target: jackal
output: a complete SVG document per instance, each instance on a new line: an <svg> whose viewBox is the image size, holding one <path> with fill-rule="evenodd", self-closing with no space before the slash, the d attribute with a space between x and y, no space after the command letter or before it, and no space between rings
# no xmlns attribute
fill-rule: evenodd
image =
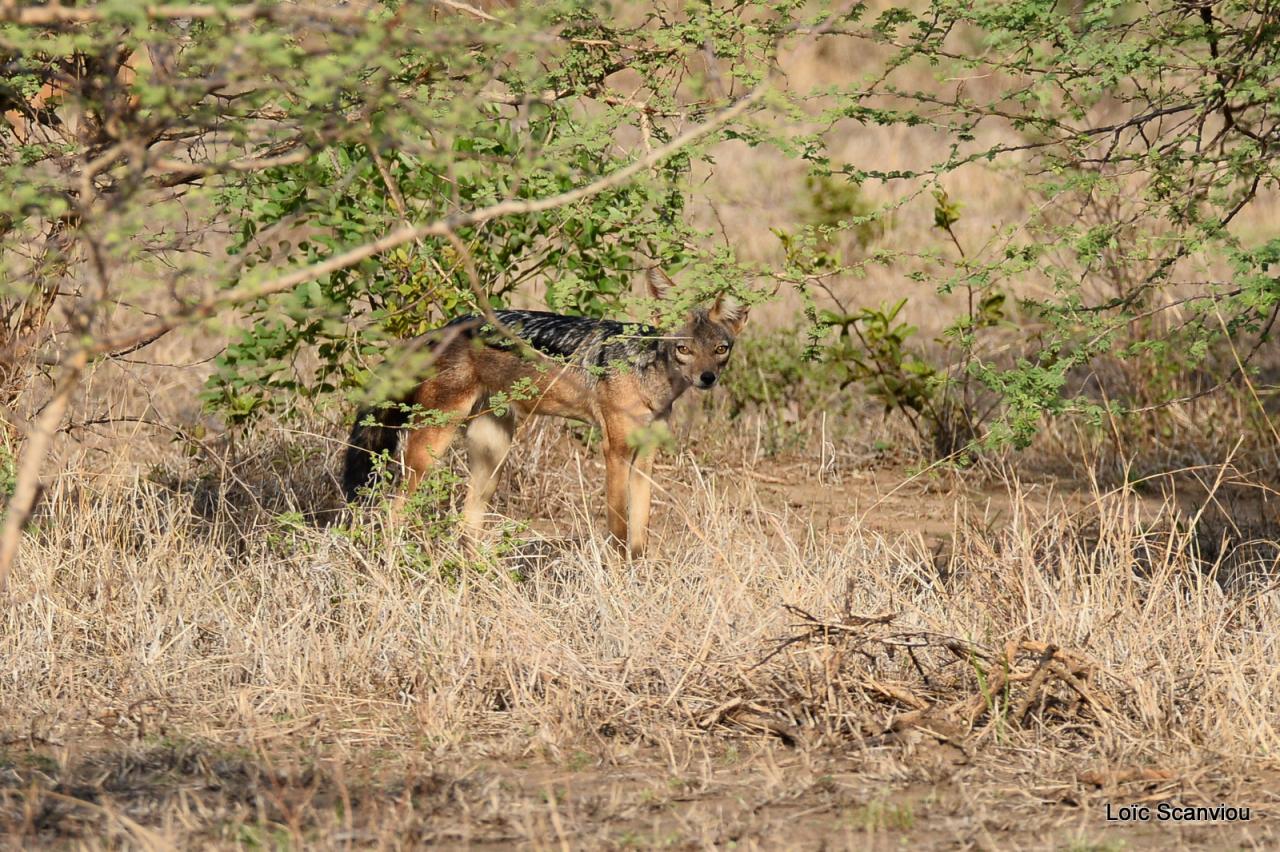
<svg viewBox="0 0 1280 852"><path fill-rule="evenodd" d="M479 531L496 483L496 472L508 453L518 416L551 415L599 424L606 466L606 502L608 529L614 544L632 556L642 555L646 544L651 500L651 475L655 441L644 431L667 421L675 401L691 386L706 391L715 385L747 320L748 309L729 296L721 296L708 308L695 309L680 327L665 331L653 326L536 311L496 310L499 329L479 317L460 317L439 330L430 373L401 403L361 411L351 434L342 481L348 500L355 500L374 478L376 453L396 451L403 431L402 461L407 473L399 501L414 492L431 466L442 457L464 423L470 472L462 518L470 534ZM661 300L672 283L665 273L653 268L646 276L651 294ZM507 395L501 415L490 402L493 395ZM441 412L417 423L415 412Z"/></svg>

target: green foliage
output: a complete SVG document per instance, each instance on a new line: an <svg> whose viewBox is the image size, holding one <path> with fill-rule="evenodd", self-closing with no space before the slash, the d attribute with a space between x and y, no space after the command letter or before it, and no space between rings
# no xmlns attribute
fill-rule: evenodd
<svg viewBox="0 0 1280 852"><path fill-rule="evenodd" d="M460 527L460 515L451 506L463 479L448 466L443 464L432 467L413 494L407 496L403 505L393 509L393 503L402 496L399 486L400 465L397 459L385 452L374 456L372 484L358 490L364 504L379 513L397 513L397 523L404 526L403 533L410 538L419 538L423 541L437 541L455 539ZM427 570L437 567L437 561L427 549L423 548L406 554L403 563L407 570ZM438 416L440 412L425 412L424 416ZM355 527L357 533L364 528Z"/></svg>
<svg viewBox="0 0 1280 852"><path fill-rule="evenodd" d="M845 176L838 176L822 173L811 173L805 180L808 209L805 216L814 231L818 244L830 251L841 251L842 245L854 252L864 250L884 234L885 224L877 208L863 196L860 183Z"/></svg>
<svg viewBox="0 0 1280 852"><path fill-rule="evenodd" d="M795 428L798 423L820 411L835 415L847 413L854 406L850 395L842 392L838 384L839 373L813 354L800 329L785 329L769 333L759 331L741 338L736 344L731 368L722 373L721 384L729 418L737 418L752 412L765 414L761 424L761 451L771 454L797 449L804 439L802 433Z"/></svg>
<svg viewBox="0 0 1280 852"><path fill-rule="evenodd" d="M1280 304L1280 242L1250 209L1280 186L1279 31L1273 17L1240 0L1190 7L1181 2L1056 4L1027 0L875 7L765 0L615 7L586 0L550 0L482 14L388 0L358 14L338 5L228 6L225 13L191 18L164 4L99 3L53 23L19 24L15 10L3 13L0 232L8 258L0 285L6 345L26 359L129 336L146 317L229 323L203 401L235 423L359 393L371 385L370 366L445 318L518 299L573 313L652 313L653 305L627 297L638 270L659 262L679 271L682 285L667 315L765 271L804 299L817 361L890 408L929 422L939 453L982 442L1028 443L1046 413L1097 418L1101 406L1153 408L1206 386L1238 383L1271 333ZM799 222L776 225L784 256L774 269L753 268L692 225L692 202L726 140L774 150L801 174ZM715 132L596 195L544 209L526 207L609 175L730 105L805 39L829 62L857 60L856 73L827 73L816 86L783 85ZM951 314L936 344L912 342L912 309L841 297L874 264L941 295ZM1000 179L1019 197L1017 219L981 223L965 187ZM848 132L924 139L884 160L847 161ZM935 238L893 245L896 212L931 200ZM380 244L405 223L451 222L451 233ZM1128 365L1122 387L1082 381L1110 359ZM297 286L243 303L243 293L283 278ZM466 213L507 202L509 213L471 226ZM52 312L53 293L75 309Z"/></svg>
<svg viewBox="0 0 1280 852"><path fill-rule="evenodd" d="M17 457L7 444L0 446L0 496L6 498L11 497L17 482Z"/></svg>
<svg viewBox="0 0 1280 852"><path fill-rule="evenodd" d="M207 403L236 421L366 383L366 365L389 341L416 336L448 318L478 310L477 300L498 308L532 281L540 280L548 309L595 316L619 312L637 271L650 259L684 263L696 236L684 223L685 192L679 183L693 159L686 153L666 162L652 174L574 205L505 217L478 227L459 227L451 238L426 238L299 287L291 296L249 307L252 323L224 350L204 397ZM402 220L430 220L504 200L533 200L568 191L618 167L617 131L637 120L634 112L622 108L586 116L573 96L533 101L516 110L489 101L461 102L457 85L442 85L428 78L410 85L422 113L443 124L444 146L439 128L399 125L392 114L375 113L369 121L384 136L329 144L321 157L251 175L221 188L217 199L236 236L229 251L246 255L246 269L289 254L313 263L387 231ZM608 29L587 6L554 4L513 13L512 23L529 34L560 26L553 61L518 63L500 73L513 94L596 89L617 62L623 36ZM455 56L423 41L409 46L396 59L407 69L457 63L481 87L497 67L468 47ZM702 293L741 279L733 256L710 254L700 259ZM283 224L312 227L316 236L296 244L261 237ZM674 98L678 81L666 67L654 75L659 103ZM654 39L653 51L672 52L662 32L632 27L625 39ZM758 52L768 43L740 28L728 34L744 47ZM304 350L319 356L300 367L297 355ZM506 42L521 38L485 32Z"/></svg>
<svg viewBox="0 0 1280 852"><path fill-rule="evenodd" d="M960 203L951 199L944 189L935 189L932 194L935 200L934 215L934 226L944 230L950 233L952 228L960 219Z"/></svg>
<svg viewBox="0 0 1280 852"><path fill-rule="evenodd" d="M393 251L379 263L349 268L299 286L290 297L249 309L254 321L219 357L205 400L239 420L290 400L320 397L362 383L364 357L388 338L413 338L449 317L473 311L478 292L495 308L535 275L548 275L545 298L551 309L598 316L615 309L630 283L639 253L662 239L660 219L675 220L683 197L639 184L603 194L584 205L502 219L478 229L459 228L455 242L438 237ZM372 151L357 145L336 151L331 169L307 164L262 175L254 183L223 195L224 210L241 222L231 252L249 251L257 234L284 221L315 223L321 234L296 246L288 243L260 248L245 266L270 260L275 252L298 252L313 263L347 245L371 238L396 220L386 186L396 185L406 204L432 219L461 203L474 208L509 195L508 184L517 183L515 198L534 198L571 189L582 175L607 167L607 139L589 147L569 111L551 106L525 128L549 144L543 158L522 164L524 137L513 132L511 119L493 118L455 143L455 154L478 155L504 166L491 170L456 169L452 179L444 169L402 153L388 154L380 172ZM297 370L294 356L301 348L320 356L315 369ZM322 210L305 211L305 196L332 189ZM253 202L239 211L228 206L250 192Z"/></svg>
<svg viewBox="0 0 1280 852"><path fill-rule="evenodd" d="M884 83L844 102L835 96L823 116L910 127L926 122L954 139L949 156L913 170L842 166L833 173L903 184L908 197L931 191L940 244L896 249L842 265L819 242L788 238L786 278L805 288L857 274L866 263L890 263L944 295L964 295L964 306L944 334L928 381L914 381L920 365L895 353L894 326L859 347L889 368L869 369L850 359L862 383L892 408L910 413L936 408L936 418L965 442L1026 444L1046 414L1078 413L1096 421L1104 395L1113 408L1150 407L1196 390L1186 378L1199 374L1199 386L1241 375L1223 355L1229 338L1253 338L1243 354L1254 356L1271 328L1280 281L1267 267L1269 235L1241 225L1242 213L1276 183L1277 128L1263 117L1275 102L1273 81L1280 68L1280 46L1268 26L1254 27L1250 4L1227 2L1195 10L1172 3L1145 8L1123 3L1074 5L986 2L886 9L870 29L868 40L894 41L897 51L877 72ZM1021 175L1030 213L1020 222L1000 223L985 240L963 230L964 201L943 189L942 178L1000 163L1014 151L1019 160L1005 175ZM1124 383L1096 390L1080 378L1115 359L1127 364ZM989 79L983 91L940 84L929 90L907 82L925 65L934 67L936 80ZM1028 293L1027 282L1040 282L1049 295L1012 305L1004 293ZM980 125L1015 136L983 143L974 130ZM826 164L822 139L814 137L805 156ZM1011 321L1032 325L1031 333L1012 333ZM1222 281L1222 258L1232 258L1229 280ZM835 299L841 320L857 314ZM1176 309L1181 321L1167 322L1163 311ZM816 301L809 314L821 333ZM874 97L892 95L892 108Z"/></svg>
<svg viewBox="0 0 1280 852"><path fill-rule="evenodd" d="M920 436L932 444L936 457L967 460L977 448L988 418L997 407L984 400L975 384L987 374L974 358L980 335L1006 325L1006 295L991 284L989 275L968 273L959 282L947 281L940 288L945 292L958 287L965 293L967 310L948 325L936 343L942 350L928 357L914 341L919 329L902 317L908 298L874 308L851 309L828 288L822 287L837 310L809 306L811 353L836 371L840 388L858 384L888 412L901 412ZM934 189L934 226L945 231L963 259L965 253L953 226L960 221L961 204L951 199L943 189ZM1012 412L1028 398L1006 399ZM797 245L783 240L790 253ZM1003 431L997 433L1002 441L1011 433ZM989 388L999 381L989 376ZM1017 441L1023 432L1014 432Z"/></svg>
<svg viewBox="0 0 1280 852"><path fill-rule="evenodd" d="M674 437L668 425L661 420L648 427L636 430L628 438L628 446L637 451L674 450L676 446Z"/></svg>
<svg viewBox="0 0 1280 852"><path fill-rule="evenodd" d="M866 386L871 397L882 404L886 412L897 409L921 415L932 410L938 370L909 350L908 341L918 332L916 327L899 319L908 299L903 298L893 305L883 305L878 309L864 308L852 314L840 314L833 311L822 311L819 316L820 327L837 331L837 341L827 349L827 358L845 369L844 386L857 382Z"/></svg>

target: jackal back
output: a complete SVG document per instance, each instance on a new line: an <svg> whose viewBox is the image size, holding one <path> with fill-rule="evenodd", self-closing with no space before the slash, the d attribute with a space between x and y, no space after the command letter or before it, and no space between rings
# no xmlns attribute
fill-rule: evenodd
<svg viewBox="0 0 1280 852"><path fill-rule="evenodd" d="M656 359L663 331L651 325L527 310L501 310L494 313L507 335L476 317L465 317L452 321L450 326L468 322L475 327L470 336L489 347L505 351L515 351L518 347L510 337L517 337L535 351L555 360L585 369L591 375L598 378L625 368L645 369Z"/></svg>

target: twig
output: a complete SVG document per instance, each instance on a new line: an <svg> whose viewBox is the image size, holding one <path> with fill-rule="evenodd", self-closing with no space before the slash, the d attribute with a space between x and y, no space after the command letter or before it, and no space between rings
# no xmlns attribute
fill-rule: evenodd
<svg viewBox="0 0 1280 852"><path fill-rule="evenodd" d="M1056 645L1050 644L1045 649L1039 659L1026 691L1022 698L1014 710L1011 718L1019 723L1023 722L1026 715L1034 703L1039 692L1049 672L1049 666L1056 656L1058 649Z"/></svg>

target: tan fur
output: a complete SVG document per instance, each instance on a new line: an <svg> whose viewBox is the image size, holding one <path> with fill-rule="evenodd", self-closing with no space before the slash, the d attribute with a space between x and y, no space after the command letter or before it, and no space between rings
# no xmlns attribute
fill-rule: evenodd
<svg viewBox="0 0 1280 852"><path fill-rule="evenodd" d="M616 546L632 556L642 555L647 545L652 483L653 441L638 440L638 433L668 419L674 401L690 386L711 387L728 358L728 348L746 320L746 310L722 298L709 310L692 314L685 326L670 333L669 358L657 366L595 374L579 365L542 358L534 359L472 337L455 337L436 356L434 374L416 388L408 401L421 408L450 414L448 425L423 425L410 430L402 456L409 474L399 503L416 489L432 465L440 459L461 427L466 425L470 480L463 514L467 530L474 535L482 528L484 515L496 482L496 472L508 452L517 416L556 416L598 424L602 428L606 475L606 514L609 533ZM537 391L527 398L511 400L512 411L502 418L495 415L487 404L492 394L507 393L527 380ZM652 275L649 282L655 295L663 295ZM712 376L710 385L699 383L699 377ZM670 283L663 274L659 284Z"/></svg>

